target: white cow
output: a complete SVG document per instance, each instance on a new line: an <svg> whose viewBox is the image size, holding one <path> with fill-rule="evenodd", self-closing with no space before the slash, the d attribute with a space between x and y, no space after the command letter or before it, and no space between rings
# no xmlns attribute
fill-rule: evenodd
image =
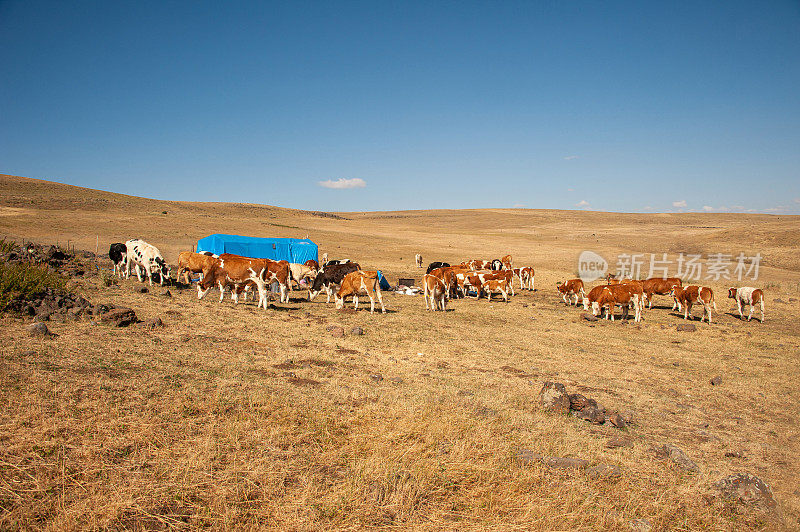
<svg viewBox="0 0 800 532"><path fill-rule="evenodd" d="M169 280L171 271L160 252L156 247L139 239L132 239L125 242L126 250L126 279L130 278L130 271L132 265L136 267L137 278L142 282L142 277L140 268L146 272L150 285L153 285L152 279L153 273L158 273L160 280L160 286L164 285L165 280Z"/></svg>

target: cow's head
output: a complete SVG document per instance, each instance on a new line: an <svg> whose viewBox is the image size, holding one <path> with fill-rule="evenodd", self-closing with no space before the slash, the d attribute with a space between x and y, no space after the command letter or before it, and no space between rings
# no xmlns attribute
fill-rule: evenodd
<svg viewBox="0 0 800 532"><path fill-rule="evenodd" d="M669 294L672 297L677 297L680 293L681 288L676 285L673 285Z"/></svg>
<svg viewBox="0 0 800 532"><path fill-rule="evenodd" d="M171 271L171 267L167 264L163 258L157 257L155 261L157 267L157 271L161 279L162 283L166 281L168 284L170 281Z"/></svg>
<svg viewBox="0 0 800 532"><path fill-rule="evenodd" d="M728 290L728 298L732 298L735 299L737 294L737 289L733 287L730 287Z"/></svg>
<svg viewBox="0 0 800 532"><path fill-rule="evenodd" d="M564 293L566 293L566 286L563 282L559 281L556 283L556 287L559 292L563 294Z"/></svg>
<svg viewBox="0 0 800 532"><path fill-rule="evenodd" d="M338 292L334 294L335 303L335 307L338 311L339 310L343 309L344 305L344 297L341 297Z"/></svg>
<svg viewBox="0 0 800 532"><path fill-rule="evenodd" d="M598 301L593 301L591 305L592 305L592 313L594 316L598 316L600 312L600 305Z"/></svg>

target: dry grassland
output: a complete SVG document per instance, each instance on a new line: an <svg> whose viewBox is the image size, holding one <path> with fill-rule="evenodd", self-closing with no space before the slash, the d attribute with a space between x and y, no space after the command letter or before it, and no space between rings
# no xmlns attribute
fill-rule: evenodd
<svg viewBox="0 0 800 532"><path fill-rule="evenodd" d="M217 303L214 292L198 303L195 291L171 289L172 297L134 291L133 279L106 289L95 276L74 281L73 286L93 302L131 306L143 320L158 316L167 324L163 329L114 328L85 321L49 324L58 338L31 339L19 317L0 318L0 529L261 528L307 530L380 528L426 530L629 530L631 520L646 518L654 530L797 529L800 525L800 465L797 301L800 296L799 226L797 217L749 215L620 215L607 213L509 210L337 213L339 217L253 205L205 204L156 201L0 175L0 235L40 242L75 242L77 249L107 249L108 243L138 236L160 247L169 262L199 238L217 232L265 236L311 236L331 258L350 258L391 277L421 277L412 259L420 251L426 261L514 255L515 265L535 265L537 292L521 292L508 303L455 300L447 313L425 313L422 298L384 293L388 314L336 310L322 298L308 304L297 291L291 303L266 311L247 304ZM681 320L662 296L640 325L581 321L580 311L565 307L554 290L555 280L574 275L577 254L587 248L609 257L620 252L760 252L764 257L759 285L767 287L767 323L740 322L722 283L712 283L720 311L713 326L701 323L693 334L675 331ZM628 432L542 411L536 399L544 381L557 381L611 408L635 413ZM779 508L773 512L722 501L712 484L739 470L751 472L771 485ZM524 464L515 458L521 448L546 456L575 457L622 468L621 479L596 479L584 471L551 469L540 463ZM699 465L700 473L687 473L651 451L662 443L675 444ZM634 446L608 449L607 440L624 434ZM342 325L347 336L334 339L327 326ZM364 328L364 336L348 334L355 325ZM708 382L722 374L720 387Z"/></svg>

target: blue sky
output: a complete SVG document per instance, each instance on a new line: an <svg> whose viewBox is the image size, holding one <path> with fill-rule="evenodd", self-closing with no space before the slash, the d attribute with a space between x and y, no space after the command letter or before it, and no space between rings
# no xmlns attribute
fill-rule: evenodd
<svg viewBox="0 0 800 532"><path fill-rule="evenodd" d="M252 202L315 210L364 210L514 207L646 212L719 210L800 213L800 1L655 2L539 1L513 2L52 2L0 0L0 172L161 199Z"/></svg>

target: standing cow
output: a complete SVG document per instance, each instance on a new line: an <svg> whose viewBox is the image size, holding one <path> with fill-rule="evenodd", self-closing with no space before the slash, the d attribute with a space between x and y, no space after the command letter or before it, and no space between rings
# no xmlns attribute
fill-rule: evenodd
<svg viewBox="0 0 800 532"><path fill-rule="evenodd" d="M418 254L415 255L415 261L417 268L422 268L423 262L422 255L418 253Z"/></svg>
<svg viewBox="0 0 800 532"><path fill-rule="evenodd" d="M170 270L159 250L154 246L139 239L132 239L125 242L126 250L126 270L125 279L129 278L132 265L136 266L136 273L140 283L142 279L140 268L146 272L150 286L153 284L152 277L155 272L159 277L159 284L163 287L165 280L169 283L170 275Z"/></svg>
<svg viewBox="0 0 800 532"><path fill-rule="evenodd" d="M703 305L703 315L700 321L702 322L707 316L709 325L711 322L711 308L717 311L713 292L711 288L694 285L690 285L683 288L676 286L671 290L671 295L677 299L680 304L684 306L684 319L688 319L691 315L692 306L698 302Z"/></svg>
<svg viewBox="0 0 800 532"><path fill-rule="evenodd" d="M765 318L764 297L762 290L751 287L745 287L737 288L731 287L729 290L729 298L735 299L737 304L740 319L744 319L742 310L744 305L750 305L750 311L747 320L750 321L756 305L760 305L761 315L761 323L763 323Z"/></svg>

